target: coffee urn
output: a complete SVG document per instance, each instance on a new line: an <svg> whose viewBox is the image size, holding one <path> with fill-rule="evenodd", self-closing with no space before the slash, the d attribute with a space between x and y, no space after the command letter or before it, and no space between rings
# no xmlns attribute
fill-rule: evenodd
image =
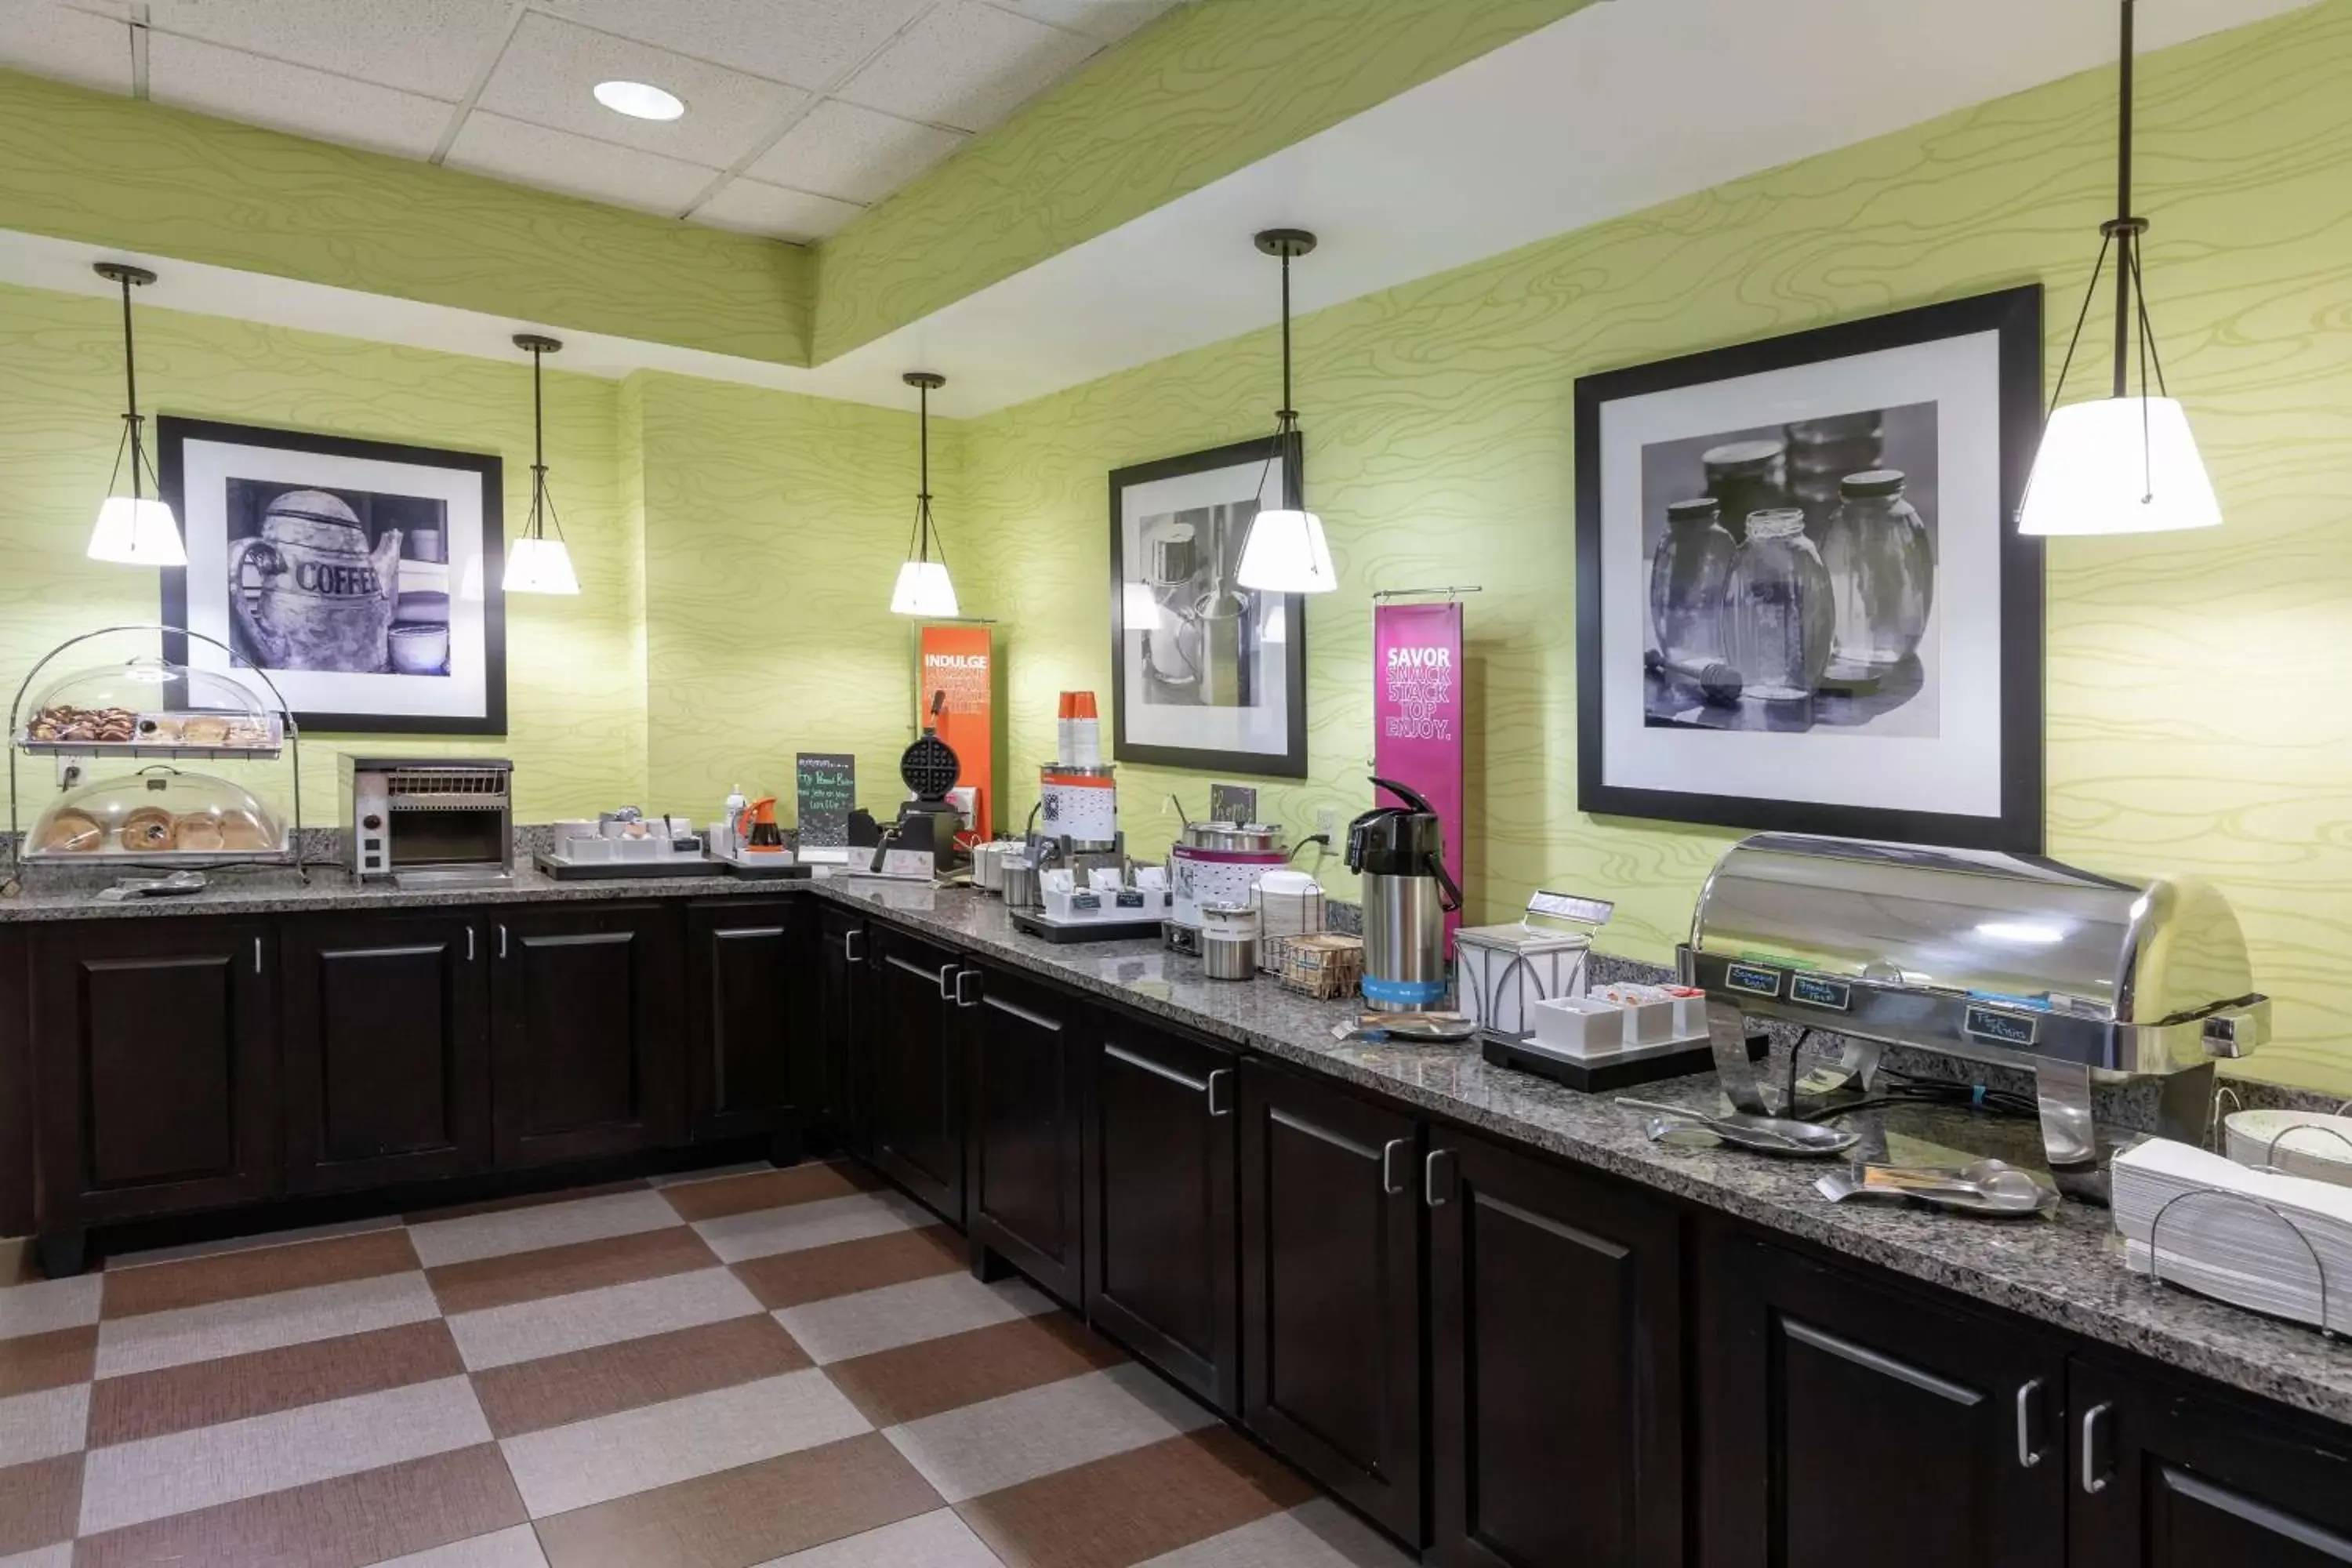
<svg viewBox="0 0 2352 1568"><path fill-rule="evenodd" d="M1444 867L1442 820L1425 799L1406 786L1376 777L1370 782L1406 804L1400 806L1378 806L1353 820L1349 832L1345 864L1361 879L1365 964L1362 994L1374 1006L1390 1011L1432 1010L1443 1006L1446 996L1445 915L1462 907L1462 894Z"/></svg>

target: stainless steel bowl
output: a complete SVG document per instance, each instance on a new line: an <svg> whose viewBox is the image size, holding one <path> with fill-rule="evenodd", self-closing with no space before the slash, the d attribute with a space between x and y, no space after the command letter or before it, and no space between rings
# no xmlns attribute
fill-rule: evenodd
<svg viewBox="0 0 2352 1568"><path fill-rule="evenodd" d="M1040 869L1033 862L1009 858L1003 861L1002 871L1003 894L1007 907L1013 909L1035 909L1044 907Z"/></svg>
<svg viewBox="0 0 2352 1568"><path fill-rule="evenodd" d="M1245 981L1255 977L1258 965L1258 940L1254 936L1233 936L1203 931L1200 945L1203 971L1210 979Z"/></svg>

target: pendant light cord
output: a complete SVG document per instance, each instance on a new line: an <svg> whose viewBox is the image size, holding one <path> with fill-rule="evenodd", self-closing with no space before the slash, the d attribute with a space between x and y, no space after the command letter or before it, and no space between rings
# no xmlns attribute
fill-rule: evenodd
<svg viewBox="0 0 2352 1568"><path fill-rule="evenodd" d="M1278 456L1285 463L1285 481L1282 503L1286 510L1303 510L1303 487L1297 457L1298 417L1293 404L1293 366L1290 272L1292 257L1287 250L1278 253L1281 268L1281 321L1282 405L1278 408L1276 429L1256 490L1262 500L1274 461Z"/></svg>
<svg viewBox="0 0 2352 1568"><path fill-rule="evenodd" d="M134 502L144 499L144 482L152 479L157 494L162 495L161 482L143 441L143 418L138 412L134 337L131 295L134 282L146 280L127 268L115 273L103 267L100 269L119 283L121 294L126 389L124 431L107 488L110 495L119 480L126 455L130 458Z"/></svg>
<svg viewBox="0 0 2352 1568"><path fill-rule="evenodd" d="M553 524L558 541L564 539L558 514L546 483L547 468L543 457L543 417L542 360L544 348L535 342L530 349L532 358L534 420L534 460L532 465L533 485L527 536L534 540L543 540L547 524Z"/></svg>
<svg viewBox="0 0 2352 1568"><path fill-rule="evenodd" d="M909 373L905 379L919 391L919 477L917 515L909 543L908 560L928 564L934 543L938 546L940 565L948 566L943 540L933 519L929 478L928 398L932 386L943 384L925 373Z"/></svg>

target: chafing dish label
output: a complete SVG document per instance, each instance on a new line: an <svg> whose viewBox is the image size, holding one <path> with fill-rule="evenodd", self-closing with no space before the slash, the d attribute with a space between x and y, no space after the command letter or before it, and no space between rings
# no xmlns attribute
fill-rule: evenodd
<svg viewBox="0 0 2352 1568"><path fill-rule="evenodd" d="M1763 996L1777 997L1780 991L1780 974L1778 970L1738 963L1727 966L1725 982L1732 989Z"/></svg>
<svg viewBox="0 0 2352 1568"><path fill-rule="evenodd" d="M1794 1002L1843 1011L1849 1009L1851 997L1850 986L1846 983L1812 975L1795 974L1790 977L1790 999Z"/></svg>
<svg viewBox="0 0 2352 1568"><path fill-rule="evenodd" d="M2033 1016L1982 1005L1970 1005L1965 1010L1964 1029L1969 1035L2007 1045L2029 1047L2035 1042L2038 1022Z"/></svg>

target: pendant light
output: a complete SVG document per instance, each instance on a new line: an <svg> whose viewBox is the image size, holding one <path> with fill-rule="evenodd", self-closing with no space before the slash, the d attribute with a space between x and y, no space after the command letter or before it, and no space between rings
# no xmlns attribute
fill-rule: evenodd
<svg viewBox="0 0 2352 1568"><path fill-rule="evenodd" d="M901 379L919 390L920 471L916 523L908 557L899 569L890 605L891 613L932 619L954 618L961 613L931 510L928 456L928 393L945 385L945 377L929 372L908 372ZM935 542L939 547L940 560L930 559Z"/></svg>
<svg viewBox="0 0 2352 1568"><path fill-rule="evenodd" d="M109 563L157 567L185 567L187 558L175 520L166 502L145 493L145 483L155 477L143 439L143 420L138 411L131 301L131 289L156 282L155 272L121 263L101 262L93 267L98 275L118 284L121 290L126 385L125 431L106 499L102 503L86 550L89 558ZM113 493L128 454L131 477L131 496L124 497Z"/></svg>
<svg viewBox="0 0 2352 1568"><path fill-rule="evenodd" d="M1310 253L1318 244L1315 235L1299 229L1269 229L1254 237L1258 249L1281 260L1283 399L1278 412L1274 451L1284 464L1284 492L1279 507L1256 512L1244 544L1236 579L1242 588L1286 595L1328 592L1339 585L1320 519L1304 507L1297 414L1292 405L1292 367L1290 267L1292 260Z"/></svg>
<svg viewBox="0 0 2352 1568"><path fill-rule="evenodd" d="M2021 532L2030 535L2093 535L2174 531L2218 525L2221 519L2212 487L2180 403L2168 396L2147 310L2139 250L2148 222L2131 214L2135 0L2121 0L2117 216L2102 225L2103 245L2064 362L2018 519ZM2061 407L2056 405L2111 249L2116 258L2112 395ZM2127 374L2136 344L2139 367L2139 395L2130 395ZM2151 371L2158 395L2147 395Z"/></svg>
<svg viewBox="0 0 2352 1568"><path fill-rule="evenodd" d="M531 354L533 381L534 456L530 511L525 531L509 543L501 586L508 593L577 595L581 590L546 481L547 469L543 455L543 403L541 368L542 355L561 350L561 341L537 334L518 334L512 340L517 347ZM550 526L554 528L555 538L545 537Z"/></svg>

